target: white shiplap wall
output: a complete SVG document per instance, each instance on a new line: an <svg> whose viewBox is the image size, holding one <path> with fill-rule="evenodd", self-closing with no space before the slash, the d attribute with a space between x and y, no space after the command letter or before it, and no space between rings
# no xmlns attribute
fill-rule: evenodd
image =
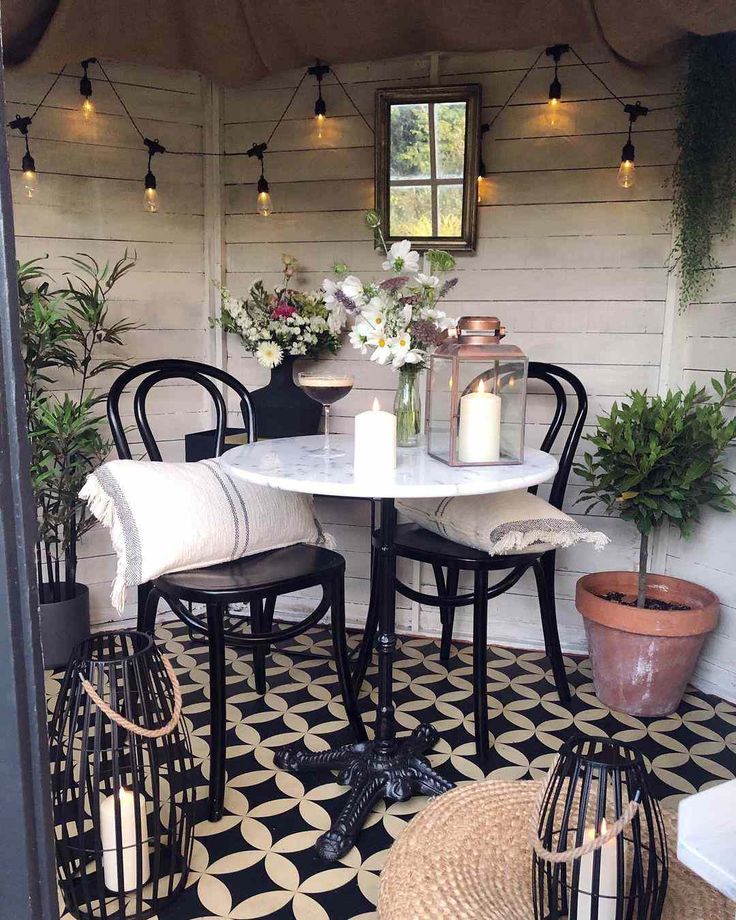
<svg viewBox="0 0 736 920"><path fill-rule="evenodd" d="M733 560L736 543L736 514L725 514L706 509L694 539L685 542L673 531L666 540L666 572L705 585L717 594L721 602L720 620L715 632L707 641L698 665L697 682L702 688L736 700L736 565ZM724 370L736 368L736 240L732 238L717 245L716 255L721 267L716 271L714 285L704 294L702 303L692 304L684 315L678 316L675 321L678 337L673 375L679 375L682 383L710 387L711 378L720 378ZM736 467L736 447L729 451L727 464L732 481L736 482L733 472Z"/></svg>
<svg viewBox="0 0 736 920"><path fill-rule="evenodd" d="M160 184L161 212L151 216L143 211L143 179L146 169L146 151L109 87L95 78L93 96L98 114L88 123L79 114L79 67L69 67L34 120L30 144L39 172L39 190L31 201L24 197L19 166L24 147L16 133L8 132L18 259L25 260L49 254L48 268L58 277L69 268L62 256L84 251L102 262L116 259L126 250L138 253L135 269L113 290L112 315L129 317L143 327L126 335L124 346L113 351L133 363L151 358L178 355L207 361L209 344L204 256L203 163L200 157L158 156L153 167ZM204 113L202 80L197 74L125 65L108 65L107 70L144 133L178 149L201 150ZM207 417L202 397L197 387L161 385L151 396L152 423L166 459L183 459L183 433L205 427ZM99 625L117 618L108 601L115 563L107 533L98 527L82 542L78 577L90 585L93 621ZM54 75L5 71L8 113L29 113L43 95ZM124 406L127 422L132 423L130 400ZM134 614L134 596L125 615Z"/></svg>
<svg viewBox="0 0 736 920"><path fill-rule="evenodd" d="M707 301L680 317L673 308L676 292L664 266L670 247L668 178L675 155L672 111L654 113L637 124L637 186L627 191L617 188L615 175L626 123L618 108L584 68L567 60L560 69L566 103L557 128L547 126L545 98L552 71L543 63L529 77L484 142L489 176L481 185L480 237L476 253L459 256L460 281L448 306L453 313L481 312L499 315L532 358L568 364L583 378L591 398L591 419L633 386L656 388L709 376L733 363L735 246L724 246L718 280ZM315 90L306 82L271 142L266 167L277 211L267 221L254 214L256 164L241 157L217 160L169 156L156 159L163 212L151 218L140 207L145 153L108 89L95 82L95 98L100 114L91 127L78 116L78 73L63 78L34 124L33 151L42 172L39 196L28 203L14 186L19 258L48 253L59 271L62 254L85 250L100 258L114 258L127 246L138 251L137 269L121 286L116 309L147 326L129 337L126 352L132 360L171 354L219 361L253 387L268 377L232 340L226 344L206 324L214 300L206 279L221 276L239 294L257 277L277 283L282 251L295 255L302 265L301 284L317 286L338 258L360 274L379 273L380 263L361 218L373 199L373 136L329 76L324 87L329 117L320 140L312 116ZM303 72L278 73L243 90L217 91L193 74L111 64L109 71L146 133L175 148L241 150L269 134ZM736 698L736 588L728 548L736 533L736 519L710 514L696 541L686 545L671 537L657 549L659 568L701 581L720 593L725 607L718 631L707 647L698 673L700 685ZM561 553L558 589L561 636L567 650L584 650L584 632L572 601L578 575L596 568L632 567L637 559L634 533L620 521L599 517L588 520L613 538L604 556L582 548ZM320 511L347 558L349 613L356 623L364 616L368 593L368 504L321 499ZM440 55L440 82L479 81L483 85L485 121L497 111L537 52ZM376 87L429 83L431 58L421 57L340 66L339 74L370 123ZM671 103L679 74L672 69L632 72L595 47L579 51L620 95L654 106ZM489 632L493 641L539 648L541 639L533 585L525 580L493 606ZM157 401L158 429L170 458L182 457L182 433L204 427L208 420L199 392L188 387L167 387ZM396 380L392 374L344 349L331 363L356 375L356 390L336 407L338 430L350 431L352 415L368 406L375 392L389 405ZM105 534L94 533L83 549L82 575L92 586L95 620L101 623L113 617L107 598L113 564ZM44 93L49 77L6 73L9 112L28 110ZM436 633L437 615L404 604L398 613L402 629ZM530 399L531 441L540 440L548 401L539 395ZM19 178L20 142L10 137L14 185ZM573 510L578 487L574 480L568 492L568 510ZM458 635L470 625L460 614Z"/></svg>
<svg viewBox="0 0 736 920"><path fill-rule="evenodd" d="M637 123L637 185L625 191L614 181L626 125L620 109L585 68L568 58L560 69L565 104L556 128L548 126L545 100L552 70L544 62L531 74L485 140L484 157L490 175L482 183L478 252L459 256L459 278L448 308L456 315L469 312L500 315L514 340L534 358L568 365L583 379L591 399L590 421L634 386L656 391L677 366L676 384L699 368L727 367L735 329L727 300L733 300L733 270L723 269L709 308L711 339L697 320L707 308L693 308L692 323L699 338L672 316L673 280L664 266L671 246L669 174L675 158L674 111L654 112ZM317 287L336 259L360 274L381 271L361 216L373 197L373 137L329 76L323 88L328 107L328 122L320 141L312 116L314 88L305 83L273 139L266 165L276 211L267 221L254 214L256 170L234 162L226 176L226 262L228 287L241 294L257 276L276 284L282 251L297 256L302 267L300 284ZM603 556L583 547L559 553L558 606L562 645L573 652L585 649L584 631L573 601L575 580L592 569L634 567L637 547L634 532L620 520L592 516L586 523L606 531L613 541ZM223 101L224 139L229 150L267 136L302 74L296 71L274 75L242 91L227 91ZM537 51L442 55L439 59L439 82L481 82L485 122L497 112ZM363 616L368 589L368 509L364 504L323 500L322 512L348 560L348 594L354 618ZM698 579L723 591L726 605L719 633L709 645L699 675L702 684L736 697L734 656L736 580L713 566ZM587 46L580 53L621 96L656 108L673 102L679 73L673 68L638 73L619 64L604 50ZM364 115L372 124L374 92L380 86L428 83L431 58L420 57L339 67L339 74ZM495 641L540 648L542 643L533 582L527 579L492 605L488 635ZM389 404L396 381L391 372L359 358L347 347L330 363L355 374L355 391L335 407L337 430L350 431L352 416L367 407L376 391ZM698 544L673 545L658 552L661 562L685 577L698 575L689 556L703 555ZM401 628L436 634L438 614L406 606L398 612ZM250 384L262 384L266 375L230 341L228 366ZM530 403L531 442L540 440L550 401L538 395ZM719 516L700 533L713 542L735 523ZM579 486L573 476L566 509L574 513ZM469 633L468 617L458 615L458 634ZM688 335L683 362L671 356Z"/></svg>

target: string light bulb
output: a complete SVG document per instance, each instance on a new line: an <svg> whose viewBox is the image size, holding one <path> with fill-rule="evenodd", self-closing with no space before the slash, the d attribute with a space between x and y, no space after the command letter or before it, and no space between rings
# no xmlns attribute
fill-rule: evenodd
<svg viewBox="0 0 736 920"><path fill-rule="evenodd" d="M82 97L81 110L83 118L87 121L91 119L95 113L95 105L92 99L92 82L88 75L88 68L90 64L98 62L95 57L86 59L81 62L81 66L84 72L80 82L80 94Z"/></svg>
<svg viewBox="0 0 736 920"><path fill-rule="evenodd" d="M568 52L571 48L566 44L557 44L546 48L545 54L553 59L555 68L554 77L550 84L548 96L548 100L547 121L550 127L556 127L558 123L559 109L562 96L562 88L558 73L559 62L563 54Z"/></svg>
<svg viewBox="0 0 736 920"><path fill-rule="evenodd" d="M7 124L11 129L16 130L23 136L25 143L25 151L21 163L21 167L24 191L27 198L33 198L38 188L38 179L36 169L35 161L29 149L29 143L28 130L32 122L32 117L16 115L15 119Z"/></svg>
<svg viewBox="0 0 736 920"><path fill-rule="evenodd" d="M265 177L264 172L264 154L267 149L267 143L263 142L259 144L254 144L246 152L249 157L254 157L260 161L261 173L257 185L257 213L264 217L270 216L273 210L272 201L268 182Z"/></svg>
<svg viewBox="0 0 736 920"><path fill-rule="evenodd" d="M155 154L161 154L165 153L165 148L159 143L158 139L152 140L144 137L144 143L148 150L148 166L146 174L144 178L144 189L143 206L145 211L149 213L157 213L160 208L156 177L152 171L152 159Z"/></svg>
<svg viewBox="0 0 736 920"><path fill-rule="evenodd" d="M634 105L628 104L623 108L629 117L628 138L622 149L621 160L617 176L617 183L621 188L628 189L634 186L636 180L635 163L635 149L632 139L632 127L637 118L648 115L648 108L644 107L638 101Z"/></svg>
<svg viewBox="0 0 736 920"><path fill-rule="evenodd" d="M315 65L307 69L308 74L315 77L317 81L318 93L314 108L314 112L318 130L318 139L322 139L322 132L327 112L326 103L322 95L322 81L324 76L331 71L329 65L320 63L318 58Z"/></svg>

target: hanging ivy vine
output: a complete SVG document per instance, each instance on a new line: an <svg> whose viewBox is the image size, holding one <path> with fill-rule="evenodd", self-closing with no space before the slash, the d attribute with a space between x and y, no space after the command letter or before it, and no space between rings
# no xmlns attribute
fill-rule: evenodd
<svg viewBox="0 0 736 920"><path fill-rule="evenodd" d="M673 174L673 205L672 218L675 236L671 265L680 275L680 309L703 297L713 283L718 263L713 253L715 240L726 238L733 224L736 195L736 34L729 33L697 39L690 50L677 131L679 154Z"/></svg>

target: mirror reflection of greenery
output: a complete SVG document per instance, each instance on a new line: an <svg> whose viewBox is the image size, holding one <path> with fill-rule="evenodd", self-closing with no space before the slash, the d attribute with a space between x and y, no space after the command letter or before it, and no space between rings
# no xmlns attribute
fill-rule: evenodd
<svg viewBox="0 0 736 920"><path fill-rule="evenodd" d="M457 177L462 179L464 172L466 117L466 102L461 102L438 103L434 106L435 116L435 129L437 149L437 173L439 177L444 178Z"/></svg>
<svg viewBox="0 0 736 920"><path fill-rule="evenodd" d="M434 103L435 173L432 168L432 138L429 128L430 104L417 103L393 105L390 111L390 174L392 180L416 179L419 184L410 186L392 186L390 192L390 232L392 236L425 237L435 236L460 237L462 232L463 179L465 154L466 102L462 102ZM432 199L434 180L456 177L460 180L457 185L436 185L438 227L434 230L432 224Z"/></svg>
<svg viewBox="0 0 736 920"><path fill-rule="evenodd" d="M390 123L390 174L392 179L421 178L429 178L431 174L431 164L428 104L403 104L391 106Z"/></svg>

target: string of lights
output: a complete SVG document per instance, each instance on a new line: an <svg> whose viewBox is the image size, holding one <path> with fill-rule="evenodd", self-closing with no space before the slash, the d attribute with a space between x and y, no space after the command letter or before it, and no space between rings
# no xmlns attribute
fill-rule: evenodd
<svg viewBox="0 0 736 920"><path fill-rule="evenodd" d="M628 103L613 91L603 79L578 53L573 46L566 44L555 44L542 50L523 74L503 104L488 123L480 125L478 180L483 179L487 173L483 155L483 138L510 103L531 72L535 69L543 54L553 59L554 65L554 76L549 86L548 99L548 114L547 121L550 127L556 127L558 123L560 105L563 99L562 86L559 76L559 64L563 54L572 53L578 61L600 84L612 99L616 100L622 107L623 111L628 117L628 133L627 140L622 149L621 161L617 175L617 182L621 188L629 189L635 184L635 149L632 139L632 129L636 120L652 112L670 110L680 107L678 103L656 107L645 107L638 100L635 104Z"/></svg>
<svg viewBox="0 0 736 920"><path fill-rule="evenodd" d="M244 156L257 159L260 164L260 174L257 184L257 213L268 217L273 210L270 188L265 175L265 155L276 132L284 120L305 80L311 76L316 82L317 96L313 110L320 140L327 115L327 105L322 92L324 77L331 75L355 111L373 135L374 130L333 67L319 60L305 70L265 141L253 143L248 149L232 151L208 151L178 150L163 146L159 140L146 137L101 61L94 56L79 62L83 72L79 86L82 117L88 121L94 117L96 109L93 97L93 81L89 74L89 68L95 65L110 88L146 150L147 168L144 178L144 209L151 214L160 210L156 177L151 168L155 155L218 157ZM559 63L564 54L571 53L621 106L628 117L628 136L623 148L617 180L621 187L630 188L635 182L635 149L632 140L632 128L637 119L652 112L676 108L677 104L653 108L624 102L570 44L556 44L543 49L524 72L505 101L488 122L480 126L478 178L483 179L487 171L483 156L483 139L509 105L521 87L544 55L554 60L554 76L549 88L548 99L549 110L548 121L552 127L556 124L560 105L563 99L562 85L559 76ZM7 125L23 137L25 145L21 166L25 194L32 199L39 186L35 160L31 153L29 141L30 129L34 119L65 72L68 65L63 65L29 116L18 115Z"/></svg>

